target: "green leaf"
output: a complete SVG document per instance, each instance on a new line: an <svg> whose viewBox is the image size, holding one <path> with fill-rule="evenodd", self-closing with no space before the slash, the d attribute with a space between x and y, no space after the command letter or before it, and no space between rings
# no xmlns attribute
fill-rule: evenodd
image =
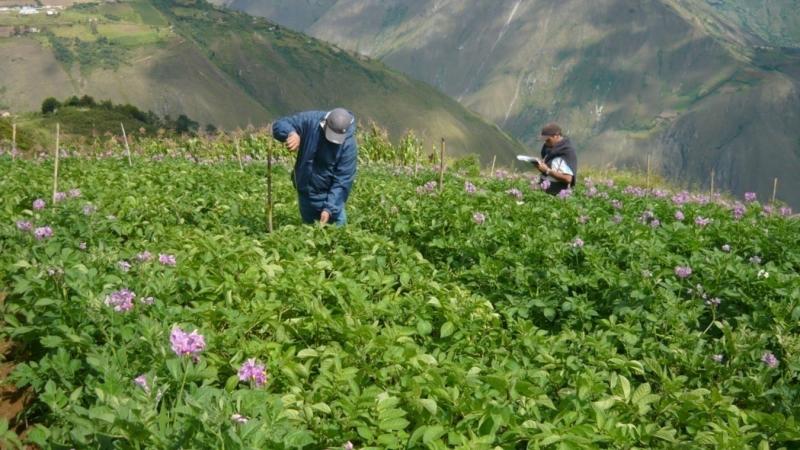
<svg viewBox="0 0 800 450"><path fill-rule="evenodd" d="M455 330L455 326L452 322L448 321L442 325L442 326L440 330L440 337L444 338L448 337L453 334L454 330Z"/></svg>
<svg viewBox="0 0 800 450"><path fill-rule="evenodd" d="M408 426L410 422L403 418L396 418L392 419L382 420L379 424L379 429L386 431L390 431L403 430Z"/></svg>
<svg viewBox="0 0 800 450"><path fill-rule="evenodd" d="M422 438L422 442L427 445L434 441L438 439L445 434L446 430L442 426L438 425L434 425L428 427L424 434Z"/></svg>
<svg viewBox="0 0 800 450"><path fill-rule="evenodd" d="M596 410L604 411L609 409L615 404L617 400L612 397L597 401L592 403L593 408L598 409Z"/></svg>
<svg viewBox="0 0 800 450"><path fill-rule="evenodd" d="M641 400L646 396L651 393L651 388L649 383L645 383L638 386L634 392L631 398L631 403L638 405Z"/></svg>
<svg viewBox="0 0 800 450"><path fill-rule="evenodd" d="M625 377L620 375L619 378L619 382L622 389L623 396L626 401L630 400L631 392L631 388L629 380Z"/></svg>
<svg viewBox="0 0 800 450"><path fill-rule="evenodd" d="M432 329L432 324L424 319L420 319L417 323L417 331L420 335L425 336L429 335L431 333Z"/></svg>
<svg viewBox="0 0 800 450"><path fill-rule="evenodd" d="M428 398L429 399L419 399L418 401L422 406L424 408L432 415L436 415L438 408L438 406L436 400Z"/></svg>
<svg viewBox="0 0 800 450"><path fill-rule="evenodd" d="M318 352L316 350L309 348L302 350L298 352L297 357L301 359L310 358L315 358L319 356Z"/></svg>
<svg viewBox="0 0 800 450"><path fill-rule="evenodd" d="M312 408L318 411L320 411L324 413L329 414L331 413L331 409L329 405L326 403L321 402L313 405L312 404Z"/></svg>

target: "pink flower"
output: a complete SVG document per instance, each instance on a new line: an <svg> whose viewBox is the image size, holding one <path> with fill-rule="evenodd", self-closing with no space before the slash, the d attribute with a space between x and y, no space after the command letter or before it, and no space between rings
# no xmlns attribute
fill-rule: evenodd
<svg viewBox="0 0 800 450"><path fill-rule="evenodd" d="M188 334L180 328L176 326L172 330L170 337L171 346L176 355L180 356L189 355L195 357L199 355L199 353L205 349L206 344L203 336L197 333L197 329Z"/></svg>
<svg viewBox="0 0 800 450"><path fill-rule="evenodd" d="M34 201L32 205L34 210L41 210L45 208L46 204L44 200L40 198Z"/></svg>
<svg viewBox="0 0 800 450"><path fill-rule="evenodd" d="M118 268L123 272L127 272L131 269L131 265L129 262L122 260L117 263Z"/></svg>
<svg viewBox="0 0 800 450"><path fill-rule="evenodd" d="M67 198L67 194L64 192L56 192L54 196L54 198L55 202L59 202L64 200Z"/></svg>
<svg viewBox="0 0 800 450"><path fill-rule="evenodd" d="M680 278L685 278L689 277L692 273L692 269L690 267L686 266L677 266L675 269L675 274Z"/></svg>
<svg viewBox="0 0 800 450"><path fill-rule="evenodd" d="M174 255L166 254L159 254L159 261L162 265L171 266L175 266L176 264L176 258Z"/></svg>
<svg viewBox="0 0 800 450"><path fill-rule="evenodd" d="M486 217L483 213L479 212L475 212L472 218L475 223L479 225L481 225L485 223Z"/></svg>
<svg viewBox="0 0 800 450"><path fill-rule="evenodd" d="M146 251L139 253L136 257L138 261L143 263L146 262L150 261L152 258L152 254L147 251Z"/></svg>
<svg viewBox="0 0 800 450"><path fill-rule="evenodd" d="M80 189L71 189L69 192L69 196L73 198L76 198L81 196L81 192Z"/></svg>
<svg viewBox="0 0 800 450"><path fill-rule="evenodd" d="M123 313L131 310L134 306L133 301L136 297L135 293L127 289L121 289L121 290L113 292L106 297L105 302L106 305L113 308L117 312Z"/></svg>
<svg viewBox="0 0 800 450"><path fill-rule="evenodd" d="M710 224L713 220L705 218L703 217L699 216L695 218L695 224L699 227L703 228Z"/></svg>
<svg viewBox="0 0 800 450"><path fill-rule="evenodd" d="M675 212L675 220L679 221L683 221L685 218L684 213L680 210L679 210Z"/></svg>
<svg viewBox="0 0 800 450"><path fill-rule="evenodd" d="M473 194L473 193L477 192L477 190L476 186L472 183L468 181L465 181L464 185L464 189L466 193Z"/></svg>
<svg viewBox="0 0 800 450"><path fill-rule="evenodd" d="M148 395L150 392L150 388L147 382L146 376L143 374L137 377L133 380L135 384L142 388Z"/></svg>
<svg viewBox="0 0 800 450"><path fill-rule="evenodd" d="M355 446L351 443L353 442L348 441L342 446L343 450L354 450Z"/></svg>
<svg viewBox="0 0 800 450"><path fill-rule="evenodd" d="M752 202L756 201L757 196L755 192L747 192L744 194L744 198L746 202Z"/></svg>
<svg viewBox="0 0 800 450"><path fill-rule="evenodd" d="M267 374L264 365L257 363L256 359L252 358L243 363L238 372L240 381L252 382L255 387L259 387L263 385L267 382Z"/></svg>
<svg viewBox="0 0 800 450"><path fill-rule="evenodd" d="M573 240L572 245L575 248L583 248L584 244L584 242L581 238L577 237Z"/></svg>
<svg viewBox="0 0 800 450"><path fill-rule="evenodd" d="M33 224L29 221L17 221L16 224L18 230L23 231L31 231L33 227Z"/></svg>
<svg viewBox="0 0 800 450"><path fill-rule="evenodd" d="M35 236L37 240L42 240L47 239L53 236L53 231L51 227L47 226L43 227L35 228L34 232L34 236Z"/></svg>
<svg viewBox="0 0 800 450"><path fill-rule="evenodd" d="M761 359L763 363L767 365L770 368L775 368L779 365L779 361L773 353L767 351L763 354Z"/></svg>

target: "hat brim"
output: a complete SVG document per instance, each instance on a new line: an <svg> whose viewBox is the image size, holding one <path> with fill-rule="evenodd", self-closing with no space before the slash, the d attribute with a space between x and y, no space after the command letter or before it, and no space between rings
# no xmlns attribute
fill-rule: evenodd
<svg viewBox="0 0 800 450"><path fill-rule="evenodd" d="M346 133L338 133L330 127L326 126L325 129L325 136L328 141L332 143L340 145L343 144L346 138Z"/></svg>

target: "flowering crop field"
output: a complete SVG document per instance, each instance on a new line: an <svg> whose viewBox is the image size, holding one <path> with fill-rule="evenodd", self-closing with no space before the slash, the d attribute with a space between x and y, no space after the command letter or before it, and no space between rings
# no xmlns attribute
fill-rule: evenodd
<svg viewBox="0 0 800 450"><path fill-rule="evenodd" d="M435 173L363 164L348 209L349 224L345 228L301 226L287 168L275 167L275 233L265 232L265 164L255 161L241 169L236 162L197 163L173 158L128 161L69 158L61 162L58 202L52 203L52 162L13 161L7 155L0 158L0 286L5 293L3 337L14 341L21 358L8 380L35 396L19 420L30 423L23 439L42 448L433 448L796 448L800 443L800 222L790 212L749 197L739 202L686 193L643 189L596 179L561 197L550 197L527 178L500 173L492 178L447 174L441 190ZM24 445L11 432L0 433L0 446Z"/></svg>

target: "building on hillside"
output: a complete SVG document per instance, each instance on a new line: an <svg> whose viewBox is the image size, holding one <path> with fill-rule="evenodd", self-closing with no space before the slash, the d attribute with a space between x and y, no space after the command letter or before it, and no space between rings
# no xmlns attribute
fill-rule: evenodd
<svg viewBox="0 0 800 450"><path fill-rule="evenodd" d="M34 7L25 6L20 9L19 14L20 15L34 15L39 13L38 9Z"/></svg>

